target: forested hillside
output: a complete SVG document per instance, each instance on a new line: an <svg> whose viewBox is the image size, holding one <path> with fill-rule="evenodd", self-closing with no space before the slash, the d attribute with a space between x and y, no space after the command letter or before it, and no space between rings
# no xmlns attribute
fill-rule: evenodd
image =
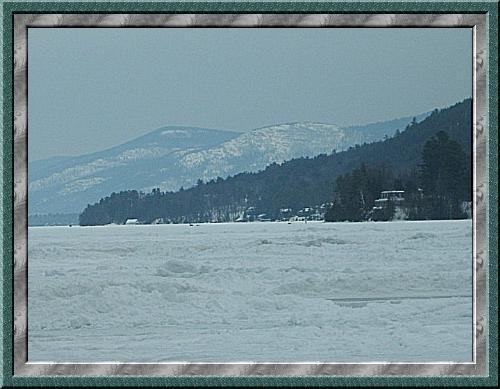
<svg viewBox="0 0 500 389"><path fill-rule="evenodd" d="M465 152L467 160L470 161L472 124L471 113L471 100L468 99L451 107L441 110L436 110L428 117L420 122L415 121L393 137L377 142L355 146L343 152L319 155L313 158L298 158L279 164L271 164L264 170L257 173L242 173L225 179L219 178L205 183L199 180L196 186L176 192L163 192L158 189L146 194L132 190L112 194L93 205L88 205L80 216L80 225L96 225L112 223L123 223L130 218L136 218L142 223L163 222L183 222L234 221L246 213L265 215L269 219L280 219L284 212L294 214L306 208L317 209L321 206L333 202L335 194L335 182L338 177L359 168L363 164L373 169L383 169L393 177L416 176L415 172L420 169L424 144L443 130L450 138L458 143Z"/></svg>

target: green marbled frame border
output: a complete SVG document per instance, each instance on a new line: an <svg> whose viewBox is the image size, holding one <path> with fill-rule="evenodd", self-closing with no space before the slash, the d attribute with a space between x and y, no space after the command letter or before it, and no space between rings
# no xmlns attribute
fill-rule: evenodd
<svg viewBox="0 0 500 389"><path fill-rule="evenodd" d="M497 216L496 209L497 187L497 97L497 31L498 5L493 3L254 3L13 3L4 3L4 205L4 268L4 293L3 297L4 333L3 377L5 384L19 386L31 385L78 386L103 385L109 386L162 385L220 386L235 385L245 386L262 385L280 386L299 385L321 386L336 385L448 385L467 384L482 385L494 383L497 379L496 319L497 305L497 292L495 287L497 279ZM489 165L489 186L475 188L476 205L489 203L489 256L487 251L488 245L483 243L484 253L476 252L476 263L489 264L489 320L476 323L476 329L484 335L489 334L489 357L483 362L489 362L489 376L473 376L462 370L452 371L372 368L353 371L356 376L336 375L322 365L304 370L295 368L296 364L274 365L275 371L269 371L269 365L260 364L232 369L225 368L224 364L212 364L211 374L222 374L205 376L202 364L190 364L166 377L151 364L112 367L102 370L98 364L86 364L83 370L76 365L59 364L37 368L33 363L26 371L25 356L22 347L27 343L25 327L26 311L15 309L25 304L25 293L17 293L19 289L26 287L25 273L18 270L27 264L17 260L13 267L13 259L25 256L24 240L26 224L18 221L26 209L25 173L17 168L18 162L26 159L26 138L25 111L16 109L23 100L13 86L23 82L23 72L14 72L14 67L23 67L18 45L13 49L14 14L61 13L115 13L119 12L142 13L224 13L231 21L230 13L356 13L357 19L367 25L361 14L380 13L398 14L403 13L461 13L488 14L484 28L489 32L489 46L482 52L476 52L476 69L481 68L484 74L489 71L489 84L486 77L476 79L480 96L474 96L476 105L491 107L486 116L475 116L476 138L485 137L483 155L489 149L488 160L479 154L474 167L486 170ZM218 18L206 17L201 23L221 25ZM484 207L484 228L488 221ZM301 20L291 18L292 25ZM482 67L489 63L489 70ZM137 372L139 366L146 367ZM102 20L104 14L96 18ZM347 21L350 15L344 15ZM384 23L381 17L378 23ZM16 315L13 327L14 311Z"/></svg>

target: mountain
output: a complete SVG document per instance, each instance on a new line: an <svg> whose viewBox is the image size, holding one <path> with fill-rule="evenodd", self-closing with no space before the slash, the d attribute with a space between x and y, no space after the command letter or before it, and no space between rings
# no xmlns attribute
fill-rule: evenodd
<svg viewBox="0 0 500 389"><path fill-rule="evenodd" d="M343 152L337 152L330 154L320 154L312 158L302 157L290 160L283 163L272 163L262 171L255 173L240 173L226 179L212 180L206 183L200 182L194 187L176 192L163 192L157 189L149 193L139 193L133 190L110 194L95 204L86 208L80 216L80 224L85 225L116 223L122 223L129 218L136 218L143 222L149 223L159 219L176 222L235 221L245 213L265 215L265 218L279 218L282 211L286 209L296 212L307 209L314 209L333 201L336 177L351 172L364 164L368 167L390 171L394 177L417 176L415 172L421 163L424 144L437 134L443 131L462 148L469 164L471 160L472 108L472 100L468 99L442 110L435 110L421 122L414 121L390 138L363 145L356 145Z"/></svg>
<svg viewBox="0 0 500 389"><path fill-rule="evenodd" d="M219 177L224 178L242 172L256 172L275 162L279 163L295 158L344 150L353 145L378 140L391 135L398 129L403 129L412 119L408 117L385 122L342 128L329 124L309 122L280 124L256 129L244 133L224 130L176 126L164 127L128 142L106 150L77 157L56 157L29 163L29 214L69 213L80 212L87 205L110 193L132 188L138 190L148 191L154 187L170 191L193 186L200 179L206 181Z"/></svg>
<svg viewBox="0 0 500 389"><path fill-rule="evenodd" d="M169 176L173 178L173 186L177 186L177 181L182 179L182 172L176 171L174 167L179 160L185 154L218 145L239 135L237 132L201 128L172 126L161 128L128 142L106 150L77 157L57 157L30 163L28 167L29 179L29 214L66 213L78 212L88 203L109 192L132 187L143 188ZM163 174L162 169L170 165L175 174Z"/></svg>

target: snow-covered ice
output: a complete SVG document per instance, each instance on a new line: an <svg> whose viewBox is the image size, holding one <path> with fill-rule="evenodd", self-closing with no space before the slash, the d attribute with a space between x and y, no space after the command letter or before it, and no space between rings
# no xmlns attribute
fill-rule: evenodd
<svg viewBox="0 0 500 389"><path fill-rule="evenodd" d="M30 361L137 361L212 361L225 362L248 361L337 361L471 361L472 354L472 222L452 221L369 223L245 223L223 224L29 228L29 312L28 355Z"/></svg>

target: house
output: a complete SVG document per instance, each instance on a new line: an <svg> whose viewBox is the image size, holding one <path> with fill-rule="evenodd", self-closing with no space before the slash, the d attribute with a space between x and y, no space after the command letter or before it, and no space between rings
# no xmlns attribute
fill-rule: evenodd
<svg viewBox="0 0 500 389"><path fill-rule="evenodd" d="M302 216L298 216L296 215L292 217L289 220L289 222L306 221L306 218Z"/></svg>
<svg viewBox="0 0 500 389"><path fill-rule="evenodd" d="M382 191L379 198L374 201L374 205L370 214L370 220L403 220L407 219L407 210L405 210L404 205L405 198L404 197L404 191L400 190L391 190L387 191ZM391 205L393 207L391 210Z"/></svg>
<svg viewBox="0 0 500 389"><path fill-rule="evenodd" d="M404 201L404 194L405 192L401 190L391 190L389 191L382 191L380 195L380 198L375 200L374 202L375 204L374 209L380 209L384 208L391 202L395 205L401 205Z"/></svg>

